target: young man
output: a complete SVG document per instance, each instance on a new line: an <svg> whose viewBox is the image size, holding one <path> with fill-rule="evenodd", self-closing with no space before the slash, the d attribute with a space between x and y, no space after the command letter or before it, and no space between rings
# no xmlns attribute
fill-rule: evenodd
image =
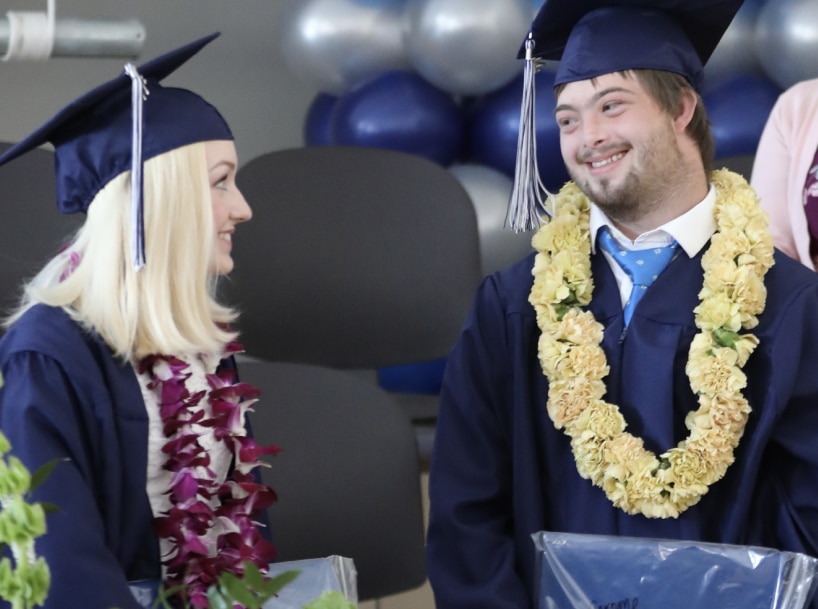
<svg viewBox="0 0 818 609"><path fill-rule="evenodd" d="M711 172L713 145L698 89L703 65L738 9L741 0L656 1L646 10L622 1L546 0L531 29L535 56L561 60L556 75L558 120L564 160L573 180L547 202L553 218L534 237L535 254L484 281L447 365L431 467L428 569L438 609L524 609L536 606L535 531L555 531L766 546L814 555L818 552L818 287L818 276L774 250L756 195L741 177L726 171ZM642 281L637 271L661 258L662 262ZM628 271L619 261L633 258L636 264Z"/></svg>

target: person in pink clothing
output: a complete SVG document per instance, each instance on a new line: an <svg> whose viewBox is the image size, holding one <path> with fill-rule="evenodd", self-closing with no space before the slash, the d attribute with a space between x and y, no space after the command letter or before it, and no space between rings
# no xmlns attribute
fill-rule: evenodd
<svg viewBox="0 0 818 609"><path fill-rule="evenodd" d="M813 270L818 269L818 78L798 82L782 93L773 108L761 136L754 161L751 182L761 199L761 204L770 216L770 224L775 246Z"/></svg>

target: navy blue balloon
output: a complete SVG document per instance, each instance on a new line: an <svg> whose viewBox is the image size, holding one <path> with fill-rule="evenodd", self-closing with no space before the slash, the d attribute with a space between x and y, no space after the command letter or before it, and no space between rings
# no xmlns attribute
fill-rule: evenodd
<svg viewBox="0 0 818 609"><path fill-rule="evenodd" d="M465 156L464 161L490 166L513 178L515 169L523 85L523 76L521 75L508 85L475 100L466 113ZM541 179L549 191L556 193L569 178L560 152L559 131L553 113L555 107L553 71L545 70L537 73L535 78L536 108L537 163Z"/></svg>
<svg viewBox="0 0 818 609"><path fill-rule="evenodd" d="M441 389L443 373L447 362L447 357L430 361L411 364L390 366L378 369L378 383L381 388L391 392L421 394L439 394Z"/></svg>
<svg viewBox="0 0 818 609"><path fill-rule="evenodd" d="M765 75L746 73L723 77L708 84L702 92L702 97L709 116L715 141L715 159L755 154L761 134L772 108L781 92L781 88Z"/></svg>
<svg viewBox="0 0 818 609"><path fill-rule="evenodd" d="M307 146L326 146L331 144L330 138L332 114L338 99L337 96L325 93L319 93L313 100L308 108L304 125L304 141Z"/></svg>
<svg viewBox="0 0 818 609"><path fill-rule="evenodd" d="M413 72L399 71L389 71L373 78L341 95L334 109L331 130L331 142L335 145L346 145L388 149L418 155L444 166L449 166L455 159L460 149L463 130L463 119L460 107L451 95L435 87Z"/></svg>

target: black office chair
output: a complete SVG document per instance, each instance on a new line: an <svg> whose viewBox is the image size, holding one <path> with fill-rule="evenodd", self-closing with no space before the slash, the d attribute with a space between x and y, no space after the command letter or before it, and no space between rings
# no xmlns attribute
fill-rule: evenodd
<svg viewBox="0 0 818 609"><path fill-rule="evenodd" d="M250 161L239 169L237 181L254 212L253 221L239 227L233 249L235 269L222 287L227 300L242 311L239 326L248 355L265 360L310 363L366 373L367 378L375 379L375 371L386 367L431 362L445 358L456 340L482 274L477 216L470 197L454 174L423 157L389 150L355 147L306 147L270 152ZM413 422L432 426L437 413L437 395L409 391L396 393Z"/></svg>
<svg viewBox="0 0 818 609"><path fill-rule="evenodd" d="M66 237L73 233L85 218L80 214L67 216L59 212L56 205L56 193L53 151L36 149L0 168L0 314L4 315L19 303L21 283L35 274L62 246ZM0 141L0 154L13 145Z"/></svg>
<svg viewBox="0 0 818 609"><path fill-rule="evenodd" d="M389 393L344 371L306 364L241 361L239 378L262 389L261 397L249 417L257 442L277 444L283 449L262 472L263 479L278 493L278 501L269 509L273 536L282 561L338 555L353 558L357 572L359 599L363 601L396 594L418 587L425 582L423 517L418 452L412 425L403 409Z"/></svg>
<svg viewBox="0 0 818 609"><path fill-rule="evenodd" d="M468 194L449 171L419 156L385 150L354 147L307 147L267 153L240 167L237 180L254 213L253 221L239 228L233 254L237 265L226 285L228 295L243 311L241 326L248 353L273 361L298 361L342 368L364 368L431 360L448 355L480 277L480 258L476 215Z"/></svg>
<svg viewBox="0 0 818 609"><path fill-rule="evenodd" d="M746 155L741 155L717 158L714 162L714 168L726 168L743 176L749 182L751 178L755 155L750 154Z"/></svg>

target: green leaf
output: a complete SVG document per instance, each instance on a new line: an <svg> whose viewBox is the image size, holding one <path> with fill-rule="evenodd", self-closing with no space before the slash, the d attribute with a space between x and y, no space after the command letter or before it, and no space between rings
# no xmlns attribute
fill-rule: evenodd
<svg viewBox="0 0 818 609"><path fill-rule="evenodd" d="M159 587L157 597L154 603L154 608L162 607L162 609L173 609L171 602L173 597L185 588L181 585L168 588L163 585Z"/></svg>
<svg viewBox="0 0 818 609"><path fill-rule="evenodd" d="M713 335L717 342L720 346L734 348L737 341L741 337L740 334L722 328L718 328L713 331Z"/></svg>
<svg viewBox="0 0 818 609"><path fill-rule="evenodd" d="M290 570L273 577L264 585L263 590L268 596L266 597L270 598L276 594L288 584L295 580L300 575L301 571L299 570Z"/></svg>
<svg viewBox="0 0 818 609"><path fill-rule="evenodd" d="M223 597L218 588L215 586L210 588L207 595L208 601L209 609L233 609L231 603Z"/></svg>
<svg viewBox="0 0 818 609"><path fill-rule="evenodd" d="M303 609L355 609L354 604L349 601L340 591L326 591L319 597L303 607Z"/></svg>
<svg viewBox="0 0 818 609"><path fill-rule="evenodd" d="M30 609L44 604L50 587L51 576L45 559L34 554L34 540L46 532L45 509L40 503L27 503L26 496L32 487L32 476L23 463L14 454L0 460L0 475L3 498L3 504L0 510L0 539L8 543L16 563L13 568L8 556L0 558L0 599L8 601L10 606L16 609ZM4 454L12 449L8 440L0 431L0 451ZM48 476L51 468L46 467L40 475L39 481ZM1 543L0 550L6 550L6 543Z"/></svg>
<svg viewBox="0 0 818 609"><path fill-rule="evenodd" d="M245 567L244 579L254 590L261 590L266 583L265 578L258 566L251 562L246 562Z"/></svg>
<svg viewBox="0 0 818 609"><path fill-rule="evenodd" d="M55 513L60 511L58 507L54 504L49 502L39 502L39 504L43 510L45 514Z"/></svg>
<svg viewBox="0 0 818 609"><path fill-rule="evenodd" d="M227 572L220 575L218 579L219 587L221 592L232 601L236 601L247 609L253 609L259 606L256 602L255 596L246 582L231 573Z"/></svg>
<svg viewBox="0 0 818 609"><path fill-rule="evenodd" d="M50 474L56 465L60 462L65 461L69 461L69 459L54 459L44 464L40 467L32 474L30 486L30 490L34 490L40 486Z"/></svg>

